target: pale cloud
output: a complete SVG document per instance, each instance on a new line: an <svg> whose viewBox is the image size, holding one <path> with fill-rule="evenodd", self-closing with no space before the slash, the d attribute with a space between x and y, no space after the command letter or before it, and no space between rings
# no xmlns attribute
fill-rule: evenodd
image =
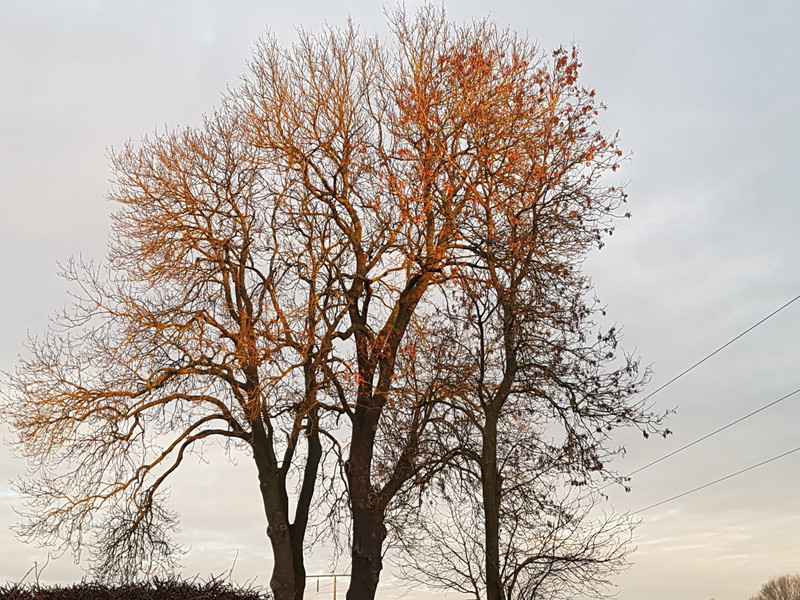
<svg viewBox="0 0 800 600"><path fill-rule="evenodd" d="M796 105L800 92L800 4L786 0L757 3L725 0L660 2L576 0L570 3L461 0L446 3L451 18L461 20L486 16L528 33L546 49L575 40L581 44L584 78L610 106L601 119L606 129L620 130L624 147L635 153L625 169L633 216L586 265L602 300L609 304L609 321L624 326L624 344L654 366L652 390L799 292L800 210L795 181L800 123ZM349 12L365 32L386 31L380 4L365 0L337 3L307 0L290 3L195 0L119 2L0 2L0 280L0 369L12 369L26 332L42 332L48 315L68 301L54 264L76 253L102 260L112 206L103 199L108 185L107 149L161 128L197 123L245 69L252 43L268 27L285 43L293 41L298 24L316 31L325 21L340 26ZM691 598L746 599L770 576L800 570L800 517L797 510L799 453L744 475L642 514L633 568L619 578L621 600ZM800 302L652 399L663 409L677 406L670 438L643 441L639 435L620 435L630 450L619 471L632 470L796 388ZM173 485L172 506L183 515L181 542L192 548L183 562L185 574L220 572L230 568L238 548L235 576L267 582L269 555L253 470L245 456L234 466L214 452L210 464L194 464ZM635 477L631 494L609 491L616 510L632 512L797 446L800 396ZM16 542L5 526L15 521L11 488L0 484L0 580L18 578L48 553ZM48 565L44 581L71 581L83 574L66 556ZM0 481L24 470L6 448L0 448ZM328 551L312 557L313 569L330 569ZM397 580L388 580L386 598L400 596ZM415 590L408 599L426 596Z"/></svg>

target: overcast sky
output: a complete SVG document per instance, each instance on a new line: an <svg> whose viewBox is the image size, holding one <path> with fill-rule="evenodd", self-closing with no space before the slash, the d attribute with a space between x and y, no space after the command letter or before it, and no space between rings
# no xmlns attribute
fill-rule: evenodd
<svg viewBox="0 0 800 600"><path fill-rule="evenodd" d="M795 1L626 1L450 0L445 7L456 22L486 16L527 34L545 48L575 41L581 46L583 80L609 105L601 121L606 130L617 130L633 158L625 168L633 217L586 266L614 322L623 327L624 345L654 367L651 391L800 293L800 204L797 193L800 150L800 5ZM159 128L194 124L217 103L224 87L236 85L255 40L268 26L284 44L293 41L297 25L317 31L322 23L343 24L348 15L368 33L386 31L379 2L207 0L0 1L0 370L12 370L26 335L44 331L49 315L68 301L56 264L72 255L103 258L112 204L104 199L110 173L106 151ZM746 600L769 576L800 571L800 451L725 482L642 513L632 568L617 579L621 600ZM617 467L629 472L800 387L800 300L653 398L661 409L676 408L668 440L627 437L628 455ZM234 578L267 584L269 555L254 470L246 456L236 466L213 454L208 464L196 464L174 480L172 507L183 513L181 541L192 549L183 561L185 575L219 573L231 567L238 550ZM635 511L800 446L800 394L634 477L631 493L612 491L610 500L617 511ZM44 564L48 551L18 543L9 529L18 499L7 482L25 467L0 445L0 580L18 581L34 563ZM81 578L82 571L66 556L48 565L41 580L67 583ZM401 597L405 584L387 574L378 596ZM329 572L325 554L312 556L309 572ZM416 590L406 598L429 597Z"/></svg>

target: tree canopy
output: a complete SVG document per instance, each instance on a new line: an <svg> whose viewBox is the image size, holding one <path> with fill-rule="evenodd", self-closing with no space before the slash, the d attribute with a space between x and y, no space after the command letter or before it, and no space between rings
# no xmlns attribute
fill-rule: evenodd
<svg viewBox="0 0 800 600"><path fill-rule="evenodd" d="M391 41L364 36L353 26L302 34L291 49L266 36L255 48L248 76L199 127L161 133L113 153L111 199L117 203L107 261L98 266L71 260L63 274L78 287L75 304L57 318L13 375L3 411L32 470L19 484L29 503L22 535L45 543L92 551L97 575L122 579L169 567L176 549L168 536L177 518L163 503L170 475L212 439L255 460L274 561L271 586L277 600L303 598L308 530L315 523L349 535L352 578L348 599L374 598L387 547L422 529L438 544L439 555L403 554L422 576L446 586L493 598L534 597L546 586L602 584L624 561L628 521L611 516L599 522L590 516L595 482L615 476L607 463L617 452L610 435L619 426L662 433L661 419L633 397L644 381L635 359L618 351L616 329L600 330L595 321L602 310L581 267L587 252L603 245L616 219L627 216L624 186L610 178L624 158L616 137L603 134L595 119L604 106L577 80L580 64L574 47L543 53L529 41L488 21L458 26L428 5L410 17L401 9L390 15ZM434 516L445 505L452 513L450 522Z"/></svg>

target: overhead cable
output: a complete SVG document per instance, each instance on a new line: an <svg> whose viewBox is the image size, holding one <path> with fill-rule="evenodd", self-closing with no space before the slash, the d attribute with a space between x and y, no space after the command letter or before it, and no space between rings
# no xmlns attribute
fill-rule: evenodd
<svg viewBox="0 0 800 600"><path fill-rule="evenodd" d="M636 511L630 514L638 514L680 498L709 487L772 462L796 452L800 451L800 446L795 449L788 451L736 472L677 495L648 506L642 509Z"/></svg>
<svg viewBox="0 0 800 600"><path fill-rule="evenodd" d="M707 439L767 409L800 392L800 388L776 400L761 407L754 411L671 452L625 475L624 479L630 477ZM674 377L646 396L642 401L644 402L694 369L715 355L795 302L800 299L799 294L715 350ZM614 482L601 486L601 490L611 486Z"/></svg>
<svg viewBox="0 0 800 600"><path fill-rule="evenodd" d="M799 294L780 307L760 320L756 323L730 340L726 343L679 374L674 377L646 396L642 401L643 402L650 398L699 366L765 322L780 312L799 299Z"/></svg>
<svg viewBox="0 0 800 600"><path fill-rule="evenodd" d="M791 392L723 426L661 457L627 474L626 478L638 473L695 445L735 425L799 393L800 393L800 387Z"/></svg>

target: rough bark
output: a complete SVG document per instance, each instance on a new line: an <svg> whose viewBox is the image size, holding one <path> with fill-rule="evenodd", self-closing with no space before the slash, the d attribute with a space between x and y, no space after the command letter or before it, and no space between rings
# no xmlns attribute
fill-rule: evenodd
<svg viewBox="0 0 800 600"><path fill-rule="evenodd" d="M260 421L253 423L253 450L258 473L260 491L267 520L267 535L271 545L274 562L270 585L275 600L303 600L306 581L303 550L311 502L319 466L322 456L322 450L315 419L312 419L307 436L308 450L301 491L298 499L294 522L290 522L288 495L286 491L286 470L279 467L266 431Z"/></svg>
<svg viewBox="0 0 800 600"><path fill-rule="evenodd" d="M263 426L259 419L253 422L253 452L258 474L260 491L267 520L267 534L273 553L273 570L270 582L270 587L276 600L295 600L297 591L295 579L295 559L290 532L290 526L288 518L288 500L285 490L285 486L281 485L281 476L277 466L277 461Z"/></svg>
<svg viewBox="0 0 800 600"><path fill-rule="evenodd" d="M353 537L351 543L351 554L352 560L350 585L346 596L348 600L369 600L374 598L382 567L382 547L384 526L383 522L384 512L377 504L378 498L371 485L370 469L372 461L375 435L378 423L377 412L374 408L367 410L362 403L354 415L353 434L350 455L345 467L349 485L353 531Z"/></svg>
<svg viewBox="0 0 800 600"><path fill-rule="evenodd" d="M384 512L380 507L372 506L368 504L353 507L353 541L351 583L346 596L347 600L372 600L375 596L382 569L382 546L385 535Z"/></svg>
<svg viewBox="0 0 800 600"><path fill-rule="evenodd" d="M481 464L482 493L484 512L484 520L486 587L486 600L505 600L505 596L500 571L500 508L501 494L497 460L497 414L491 409L487 410L482 439Z"/></svg>

